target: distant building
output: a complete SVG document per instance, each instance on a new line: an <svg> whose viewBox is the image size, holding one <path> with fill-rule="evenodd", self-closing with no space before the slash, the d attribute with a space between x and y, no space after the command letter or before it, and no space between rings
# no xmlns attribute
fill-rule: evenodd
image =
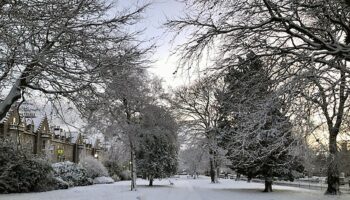
<svg viewBox="0 0 350 200"><path fill-rule="evenodd" d="M18 147L30 152L31 153L47 157L51 162L71 161L77 163L84 156L92 156L96 158L103 156L100 140L98 139L89 138L83 134L78 132L70 132L64 130L58 126L50 126L46 116L39 120L33 114L25 113L20 113L14 105L7 114L5 118L0 121L0 138L11 139Z"/></svg>

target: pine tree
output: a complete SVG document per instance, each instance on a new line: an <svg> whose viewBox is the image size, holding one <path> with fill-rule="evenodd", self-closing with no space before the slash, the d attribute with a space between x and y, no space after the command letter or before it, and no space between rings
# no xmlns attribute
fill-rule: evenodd
<svg viewBox="0 0 350 200"><path fill-rule="evenodd" d="M295 174L294 172L303 170L299 160L293 153L294 148L297 143L292 131L292 126L288 119L283 112L283 105L281 101L273 90L273 84L269 77L263 62L252 52L247 55L246 59L241 59L241 65L237 68L231 68L227 74L225 80L227 86L226 90L221 99L221 107L222 117L220 126L222 130L221 144L228 151L227 155L232 163L231 167L241 174L248 176L248 180L259 175L265 177L265 192L272 192L272 177L286 177L291 180Z"/></svg>

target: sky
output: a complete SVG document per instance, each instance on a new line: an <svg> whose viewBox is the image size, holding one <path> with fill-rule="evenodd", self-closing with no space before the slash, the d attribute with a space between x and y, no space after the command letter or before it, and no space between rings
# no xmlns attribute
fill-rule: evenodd
<svg viewBox="0 0 350 200"><path fill-rule="evenodd" d="M177 64L177 58L171 55L171 51L174 50L175 45L180 43L186 39L183 35L177 38L177 43L172 45L170 42L173 37L171 33L166 33L166 30L163 26L167 19L173 19L183 15L185 6L184 3L174 0L152 0L148 1L144 0L143 1L137 0L119 0L118 7L131 8L144 3L150 2L151 4L144 15L144 19L136 26L137 29L141 29L145 28L143 35L142 34L143 39L150 39L154 38L154 42L156 43L157 47L151 59L154 61L149 70L152 73L164 79L164 83L165 87L169 86L174 87L188 83L190 81L190 77L187 76L180 73L173 75L174 71L176 70Z"/></svg>

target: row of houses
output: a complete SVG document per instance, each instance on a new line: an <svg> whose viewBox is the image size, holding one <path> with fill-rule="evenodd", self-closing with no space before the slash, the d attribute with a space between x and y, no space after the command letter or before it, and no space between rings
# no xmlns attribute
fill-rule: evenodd
<svg viewBox="0 0 350 200"><path fill-rule="evenodd" d="M11 139L17 146L17 147L36 155L43 156L53 162L70 161L78 163L81 158L85 156L92 156L98 159L102 157L104 152L100 140L92 137L88 137L82 133L75 131L66 131L61 128L62 127L50 125L47 116L40 118L34 116L34 114L29 113L25 113L18 111L17 106L13 106L4 119L0 120L0 138Z"/></svg>

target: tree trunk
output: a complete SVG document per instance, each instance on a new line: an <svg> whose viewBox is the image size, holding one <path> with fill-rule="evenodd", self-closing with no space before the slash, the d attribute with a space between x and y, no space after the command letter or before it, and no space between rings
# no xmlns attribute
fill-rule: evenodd
<svg viewBox="0 0 350 200"><path fill-rule="evenodd" d="M271 176L265 176L265 187L264 192L272 192L272 181L273 183L272 179L273 180Z"/></svg>
<svg viewBox="0 0 350 200"><path fill-rule="evenodd" d="M32 76L30 76L31 70L35 67L36 63L34 61L33 63L28 65L24 70L21 75L16 81L12 87L10 91L6 97L0 104L0 120L1 120L5 117L7 113L10 109L13 103L14 103L22 97L22 92L26 87Z"/></svg>
<svg viewBox="0 0 350 200"><path fill-rule="evenodd" d="M216 182L218 182L219 177L220 173L220 169L219 166L218 168L216 164Z"/></svg>
<svg viewBox="0 0 350 200"><path fill-rule="evenodd" d="M211 183L215 183L215 178L216 180L215 176L215 174L214 163L213 158L210 158L210 171Z"/></svg>
<svg viewBox="0 0 350 200"><path fill-rule="evenodd" d="M332 134L331 132L329 139L329 152L328 161L327 178L327 182L328 186L327 189L326 194L337 195L335 194L340 194L339 186L340 184L339 176L338 155L337 144L336 142L337 134Z"/></svg>
<svg viewBox="0 0 350 200"><path fill-rule="evenodd" d="M135 166L136 168L135 152L134 148L132 146L131 151L131 191L137 190L136 189L136 171Z"/></svg>
<svg viewBox="0 0 350 200"><path fill-rule="evenodd" d="M248 176L247 178L247 182L250 183L252 179L252 177Z"/></svg>
<svg viewBox="0 0 350 200"><path fill-rule="evenodd" d="M131 191L135 190L136 191L136 154L134 146L134 139L132 136L132 132L131 134L129 131L128 136L130 147L130 157L131 179ZM131 115L130 110L128 105L128 101L125 97L123 100L124 108L125 106L125 111L127 122L127 124L131 125Z"/></svg>
<svg viewBox="0 0 350 200"><path fill-rule="evenodd" d="M210 171L211 183L215 183L219 182L217 180L217 171L215 162L214 153L211 149L209 152L210 156Z"/></svg>
<svg viewBox="0 0 350 200"><path fill-rule="evenodd" d="M241 177L240 173L237 173L236 171L236 177L235 181L240 181L240 175Z"/></svg>
<svg viewBox="0 0 350 200"><path fill-rule="evenodd" d="M5 117L7 113L10 109L14 102L21 98L21 91L22 85L23 80L19 79L18 79L12 87L9 93L6 97L0 104L0 120L1 120Z"/></svg>
<svg viewBox="0 0 350 200"><path fill-rule="evenodd" d="M210 171L211 183L218 183L218 170L216 160L216 155L215 151L210 148L209 150L210 160Z"/></svg>
<svg viewBox="0 0 350 200"><path fill-rule="evenodd" d="M149 178L149 186L153 186L153 177L151 175Z"/></svg>

